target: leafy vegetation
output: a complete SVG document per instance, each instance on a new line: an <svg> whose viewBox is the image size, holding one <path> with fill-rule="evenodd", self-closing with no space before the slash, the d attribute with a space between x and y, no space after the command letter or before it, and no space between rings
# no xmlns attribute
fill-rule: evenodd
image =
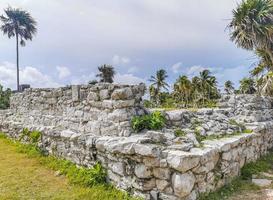
<svg viewBox="0 0 273 200"><path fill-rule="evenodd" d="M202 195L199 200L213 200L226 199L236 192L238 193L238 192L246 190L257 190L260 188L259 187L251 183L251 179L254 174L256 175L262 172L267 172L272 169L273 163L273 152L271 152L259 159L258 161L249 163L244 166L241 170L241 176L238 177L234 179L231 183L216 191L211 193Z"/></svg>
<svg viewBox="0 0 273 200"><path fill-rule="evenodd" d="M12 92L11 91L9 88L5 90L4 89L2 85L0 85L0 109L5 109L9 108L10 104L10 97Z"/></svg>
<svg viewBox="0 0 273 200"><path fill-rule="evenodd" d="M232 83L229 79L228 81L226 81L224 85L224 89L227 94L231 94L234 93L235 90L233 82Z"/></svg>
<svg viewBox="0 0 273 200"><path fill-rule="evenodd" d="M150 101L145 101L145 105L149 107L170 108L178 108L201 107L215 107L217 100L220 96L219 92L217 88L217 82L215 76L212 76L210 70L204 70L200 73L199 77L197 76L193 77L191 81L187 76L180 76L176 81L173 86L174 89L171 93L167 92L169 87L166 81L167 75L166 71L162 69L156 72L156 76L152 76L150 80L152 83L149 89ZM163 88L166 91L162 91Z"/></svg>
<svg viewBox="0 0 273 200"><path fill-rule="evenodd" d="M243 0L233 12L233 18L228 26L230 30L230 38L240 47L247 50L252 50L257 56L260 59L258 63L255 63L256 66L254 70L251 71L251 75L257 80L247 78L242 80L241 86L240 88L243 93L253 93L255 88L259 94L269 95L272 96L273 94L273 78L272 74L273 66L273 51L272 39L271 41L273 30L273 2L270 0Z"/></svg>
<svg viewBox="0 0 273 200"><path fill-rule="evenodd" d="M242 123L240 123L233 119L230 119L229 122L230 125L233 125L239 127L241 131L245 131L246 129L245 125Z"/></svg>
<svg viewBox="0 0 273 200"><path fill-rule="evenodd" d="M45 156L33 145L25 144L6 138L5 134L0 134L0 159L6 161L0 163L0 172L1 190L6 192L0 192L0 199L66 199L70 200L81 199L91 200L92 199L103 200L107 199L128 200L136 199L131 197L127 194L116 189L112 186L106 183L106 173L100 164L96 164L93 168L78 167L69 161L50 156ZM57 171L57 177L50 169ZM71 184L67 184L68 180Z"/></svg>
<svg viewBox="0 0 273 200"><path fill-rule="evenodd" d="M181 128L176 128L178 129L175 129L174 133L176 137L181 137L186 136L186 132L180 129Z"/></svg>
<svg viewBox="0 0 273 200"><path fill-rule="evenodd" d="M162 129L165 125L166 120L165 118L160 111L155 111L153 113L141 116L137 116L133 117L131 122L132 126L133 129L137 132L139 132L145 129L152 130L158 130Z"/></svg>
<svg viewBox="0 0 273 200"><path fill-rule="evenodd" d="M42 135L41 132L37 131L30 131L29 129L25 128L24 128L19 139L19 141L25 141L31 144L36 145L37 145L37 144L39 141Z"/></svg>
<svg viewBox="0 0 273 200"><path fill-rule="evenodd" d="M111 83L113 83L113 79L116 72L115 71L113 66L111 65L104 64L98 67L99 73L99 74L95 75L100 78L100 82Z"/></svg>

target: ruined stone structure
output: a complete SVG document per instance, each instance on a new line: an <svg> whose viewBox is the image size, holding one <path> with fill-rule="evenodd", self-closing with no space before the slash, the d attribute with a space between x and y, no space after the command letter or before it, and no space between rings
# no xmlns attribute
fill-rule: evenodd
<svg viewBox="0 0 273 200"><path fill-rule="evenodd" d="M147 199L177 200L175 199L196 200L201 193L213 191L227 183L234 177L238 176L245 163L255 160L266 153L273 145L273 107L271 99L248 95L230 96L223 97L220 103L220 108L191 111L181 110L164 112L167 119L167 127L160 131L144 131L140 133L135 133L131 130L130 121L134 115L141 115L147 112L141 105L141 98L144 93L145 85L131 86L107 84L98 84L93 86L76 86L54 89L29 89L22 93L15 94L11 99L11 109L0 112L0 130L13 138L18 138L23 128L28 128L32 130L40 130L42 134L40 146L50 153L71 160L79 165L91 166L98 161L107 169L109 180L118 187L131 193ZM196 138L196 133L203 135L223 135L222 139L204 141L202 145ZM233 132L240 132L242 123L254 132L237 134L229 137ZM178 127L187 134L179 137L175 136L175 131ZM237 123L230 123L231 119Z"/></svg>

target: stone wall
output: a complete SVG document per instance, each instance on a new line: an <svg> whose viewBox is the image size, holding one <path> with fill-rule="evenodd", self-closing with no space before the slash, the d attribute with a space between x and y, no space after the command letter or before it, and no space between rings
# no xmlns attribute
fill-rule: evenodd
<svg viewBox="0 0 273 200"><path fill-rule="evenodd" d="M173 111L165 112L168 117L168 127L160 131L144 131L138 134L131 132L128 124L131 117L136 114L142 114L146 111L141 108L140 101L144 89L144 85L134 86L97 85L88 87L84 86L51 90L44 90L36 89L27 91L21 94L16 94L12 99L12 106L10 110L0 112L0 129L11 137L17 138L24 127L34 130L40 130L43 134L40 146L52 154L63 157L83 166L91 166L99 160L107 170L109 180L118 187L146 199L174 200L178 199L195 200L201 193L213 191L227 183L234 177L239 175L241 167L246 163L255 160L266 153L273 145L273 134L272 103L271 99L251 96L224 97L220 103L222 108L197 111ZM246 134L242 133L235 136L214 140L204 141L201 147L190 140L193 133L187 133L190 136L176 137L174 133L174 126L191 129L190 121L194 119L204 122L197 125L199 126L217 121L224 124L230 119L243 121L247 127L253 129L254 133ZM117 109L119 113L127 113L124 118L127 124L125 129L119 121L120 114L113 118L110 117ZM100 129L106 129L109 131L85 131L93 128L93 121L100 124ZM91 112L96 109L97 113L92 115L88 122L82 124L85 120L84 116ZM103 99L105 87L110 88L106 100ZM120 107L118 102L126 102L126 106ZM115 127L122 127L112 129L112 123ZM80 110L84 114L77 114ZM132 99L134 103L128 104ZM58 95L54 93L60 91Z"/></svg>
<svg viewBox="0 0 273 200"><path fill-rule="evenodd" d="M55 89L29 89L22 93L15 94L11 99L11 109L15 111L17 115L23 116L21 119L23 124L35 127L48 126L60 127L60 129L64 130L68 129L80 133L99 135L104 135L129 136L131 131L130 124L131 116L144 113L140 106L140 102L145 90L145 86L142 84L137 86L133 86L106 84L98 84L93 86L87 86L83 85L79 86L72 86Z"/></svg>

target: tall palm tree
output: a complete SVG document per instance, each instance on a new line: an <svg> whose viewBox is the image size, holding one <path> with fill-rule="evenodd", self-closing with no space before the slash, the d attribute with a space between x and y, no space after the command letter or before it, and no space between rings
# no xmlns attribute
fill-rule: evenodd
<svg viewBox="0 0 273 200"><path fill-rule="evenodd" d="M231 40L235 42L239 47L249 50L263 49L267 51L270 58L273 63L272 43L273 23L273 0L243 0L233 12L233 18L228 26L231 32L230 35Z"/></svg>
<svg viewBox="0 0 273 200"><path fill-rule="evenodd" d="M111 65L104 64L100 66L99 65L98 69L100 73L96 75L96 76L100 78L100 82L113 83L113 79L116 72L115 71L113 66Z"/></svg>
<svg viewBox="0 0 273 200"><path fill-rule="evenodd" d="M256 91L255 85L255 81L251 78L243 78L240 82L240 87L239 89L241 93L246 94L254 94Z"/></svg>
<svg viewBox="0 0 273 200"><path fill-rule="evenodd" d="M233 93L235 88L234 89L234 85L232 81L228 80L229 81L226 81L224 85L224 89L227 94L232 94Z"/></svg>
<svg viewBox="0 0 273 200"><path fill-rule="evenodd" d="M167 84L166 80L168 76L166 71L163 69L161 69L156 72L156 76L151 76L150 80L148 81L152 82L151 86L154 86L156 90L155 89L156 94L157 104L159 104L160 100L160 93L162 88L166 90L168 90L169 85Z"/></svg>
<svg viewBox="0 0 273 200"><path fill-rule="evenodd" d="M192 91L192 86L191 82L188 78L187 76L180 76L176 81L174 85L174 95L178 101L184 101L185 105L187 106L189 103Z"/></svg>
<svg viewBox="0 0 273 200"><path fill-rule="evenodd" d="M19 92L19 84L20 80L19 75L19 40L21 46L25 46L25 41L34 39L33 38L33 37L37 31L36 25L37 25L36 21L33 19L29 12L19 9L8 7L8 8L4 10L5 14L5 15L0 16L0 20L2 21L3 25L2 24L1 29L5 35L6 34L7 34L9 38L14 37L16 38L16 42L17 64L17 89Z"/></svg>

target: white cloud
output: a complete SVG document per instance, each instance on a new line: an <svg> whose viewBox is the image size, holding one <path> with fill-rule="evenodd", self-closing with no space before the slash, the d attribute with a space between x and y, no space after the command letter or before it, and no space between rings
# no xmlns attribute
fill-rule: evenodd
<svg viewBox="0 0 273 200"><path fill-rule="evenodd" d="M135 76L132 74L123 74L117 73L114 78L114 82L116 83L123 84L127 84L131 85L136 84L143 83L147 82L145 80L139 77Z"/></svg>
<svg viewBox="0 0 273 200"><path fill-rule="evenodd" d="M182 64L183 63L179 62L175 64L171 67L172 72L176 74L180 72L181 70Z"/></svg>
<svg viewBox="0 0 273 200"><path fill-rule="evenodd" d="M211 68L206 67L199 65L194 65L196 66L192 66L186 69L188 70L186 71L187 75L192 76L196 75L200 72L206 69L211 70Z"/></svg>
<svg viewBox="0 0 273 200"><path fill-rule="evenodd" d="M131 59L130 61L130 58L117 55L114 55L112 59L112 63L115 65L125 65L129 63L130 63Z"/></svg>
<svg viewBox="0 0 273 200"><path fill-rule="evenodd" d="M43 73L36 68L34 67L28 66L20 69L20 83L23 84L30 84L32 88L33 87L59 87L62 85L53 80L53 78ZM0 84L5 85L3 86L8 87L14 89L16 88L16 67L14 64L7 62L3 62L0 66L0 80L1 80Z"/></svg>
<svg viewBox="0 0 273 200"><path fill-rule="evenodd" d="M131 73L129 74L134 73L138 71L138 68L134 66L132 68L131 66L128 70L128 73Z"/></svg>
<svg viewBox="0 0 273 200"><path fill-rule="evenodd" d="M59 79L67 78L67 77L71 75L71 74L70 70L66 67L62 66L57 66L56 68L59 74L58 75Z"/></svg>
<svg viewBox="0 0 273 200"><path fill-rule="evenodd" d="M85 74L78 77L73 77L71 81L71 84L76 85L82 84L86 84L90 81L96 79L96 77L95 73L91 73L86 75Z"/></svg>

